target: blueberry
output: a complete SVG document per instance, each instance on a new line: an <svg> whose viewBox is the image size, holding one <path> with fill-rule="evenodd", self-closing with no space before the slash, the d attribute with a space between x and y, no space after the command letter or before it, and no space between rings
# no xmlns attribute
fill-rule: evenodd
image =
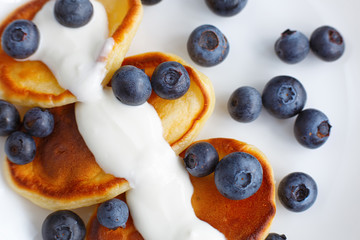
<svg viewBox="0 0 360 240"><path fill-rule="evenodd" d="M280 235L276 233L272 233L268 234L268 235L265 240L285 240L287 239L285 235L284 234Z"/></svg>
<svg viewBox="0 0 360 240"><path fill-rule="evenodd" d="M154 91L159 97L166 99L175 99L179 98L185 94L188 90L190 86L190 79L189 75L187 71L183 65L177 62L171 61L167 61L169 62L164 62L158 65L155 69L151 77L151 84Z"/></svg>
<svg viewBox="0 0 360 240"><path fill-rule="evenodd" d="M15 131L6 139L5 146L5 152L7 156L10 161L16 164L23 165L29 163L34 159L36 152L36 145L34 139L29 135L20 131Z"/></svg>
<svg viewBox="0 0 360 240"><path fill-rule="evenodd" d="M0 136L6 136L15 131L19 128L21 123L20 120L20 115L18 111L14 105L6 101L2 100L0 100Z"/></svg>
<svg viewBox="0 0 360 240"><path fill-rule="evenodd" d="M142 4L145 5L153 5L158 3L162 0L141 0Z"/></svg>
<svg viewBox="0 0 360 240"><path fill-rule="evenodd" d="M117 99L119 99L122 103L133 106L137 106L142 104L146 102L150 96L152 91L151 84L149 78L144 71L134 66L129 65L125 65L118 69L114 74L111 81L112 87L113 92Z"/></svg>
<svg viewBox="0 0 360 240"><path fill-rule="evenodd" d="M345 48L345 44L342 36L335 28L328 26L323 26L316 29L312 34L310 38L310 47L314 54L320 58L326 61L334 61L338 59L343 55Z"/></svg>
<svg viewBox="0 0 360 240"><path fill-rule="evenodd" d="M225 0L206 0L206 3L209 8L216 14L222 16L233 16L237 14L244 8L247 3L247 0L229 0L231 1Z"/></svg>
<svg viewBox="0 0 360 240"><path fill-rule="evenodd" d="M35 137L45 137L51 134L54 128L54 118L53 116L48 110L39 108L40 107L34 107L36 108L32 108L25 113L23 121L23 126L27 133Z"/></svg>
<svg viewBox="0 0 360 240"><path fill-rule="evenodd" d="M215 169L215 183L217 188L222 195L230 199L239 200L247 198L253 195L260 187L262 183L263 176L263 172L262 167L258 160L253 156L247 153L243 152L233 152L222 159L218 164Z"/></svg>
<svg viewBox="0 0 360 240"><path fill-rule="evenodd" d="M87 24L91 20L93 13L93 7L92 3L88 0L56 0L54 10L54 14L57 21L62 25L66 27L75 28L81 27Z"/></svg>
<svg viewBox="0 0 360 240"><path fill-rule="evenodd" d="M234 120L247 123L255 120L260 114L262 106L261 94L253 87L244 86L246 87L241 87L235 90L230 97L227 105L228 111L230 115Z"/></svg>
<svg viewBox="0 0 360 240"><path fill-rule="evenodd" d="M275 117L282 119L289 118L294 116L300 112L304 107L306 102L307 96L306 92L302 84L296 79L292 77L288 76L278 76L273 78L266 84L262 94L262 102L264 107L269 113Z"/></svg>
<svg viewBox="0 0 360 240"><path fill-rule="evenodd" d="M214 26L210 25L201 25L192 31L188 39L187 48L189 55L194 62L200 65L205 67L209 67L214 66L222 62L227 56L229 52L229 44L226 37L224 35L219 29Z"/></svg>
<svg viewBox="0 0 360 240"><path fill-rule="evenodd" d="M24 59L32 55L38 49L40 36L37 26L32 22L27 20L19 19L21 20L16 20L10 23L5 29L2 35L1 42L3 50L10 56L17 59Z"/></svg>
<svg viewBox="0 0 360 240"><path fill-rule="evenodd" d="M311 207L314 203L317 197L318 192L316 183L312 177L307 174L300 172L291 173L282 179L278 187L278 194L280 201L286 209L296 212L301 212L306 210Z"/></svg>
<svg viewBox="0 0 360 240"><path fill-rule="evenodd" d="M294 134L298 142L305 147L313 149L317 148L323 145L327 140L330 135L331 126L328 119L326 115L320 111L315 109L307 109L300 112L295 121L294 128Z"/></svg>
<svg viewBox="0 0 360 240"><path fill-rule="evenodd" d="M299 62L303 60L308 54L310 50L309 41L307 37L302 33L298 31L292 31L288 29L282 33L275 43L275 51L278 57L283 61L290 64L294 64Z"/></svg>
<svg viewBox="0 0 360 240"><path fill-rule="evenodd" d="M67 210L61 210L54 212L47 216L42 225L42 234L43 240L83 240L86 234L86 230L85 225L82 219L75 213L71 211Z"/></svg>
<svg viewBox="0 0 360 240"><path fill-rule="evenodd" d="M212 173L216 166L219 161L219 156L216 150L210 143L204 142L198 142L190 146L186 151L184 159L185 165L188 172L192 175L196 177L203 177L208 175Z"/></svg>
<svg viewBox="0 0 360 240"><path fill-rule="evenodd" d="M97 213L97 218L100 224L107 228L112 229L116 229L119 227L125 228L129 215L129 210L127 204L123 201L119 199L113 198L115 199L112 199L102 203L98 208Z"/></svg>

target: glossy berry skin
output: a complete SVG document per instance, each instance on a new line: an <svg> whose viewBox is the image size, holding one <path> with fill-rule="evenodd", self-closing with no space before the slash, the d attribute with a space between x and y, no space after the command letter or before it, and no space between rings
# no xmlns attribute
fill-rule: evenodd
<svg viewBox="0 0 360 240"><path fill-rule="evenodd" d="M338 59L343 55L345 48L345 44L342 35L335 28L328 26L323 26L316 29L312 34L310 38L310 47L314 54L320 58L325 61L334 61Z"/></svg>
<svg viewBox="0 0 360 240"><path fill-rule="evenodd" d="M243 122L245 123L254 121L260 114L262 107L262 102L261 95L255 88L246 86L245 87L241 87L235 90L230 97L227 105L228 111L231 117L235 120L239 122Z"/></svg>
<svg viewBox="0 0 360 240"><path fill-rule="evenodd" d="M71 211L67 210L61 210L54 212L47 216L42 225L42 234L43 240L83 240L86 234L86 230L85 225L81 218L75 213Z"/></svg>
<svg viewBox="0 0 360 240"><path fill-rule="evenodd" d="M32 22L28 20L19 19L21 20L16 20L10 23L5 29L2 35L1 40L2 47L5 52L10 56L16 59L24 59L29 57L36 52L37 48L38 50L40 35L37 26Z"/></svg>
<svg viewBox="0 0 360 240"><path fill-rule="evenodd" d="M305 147L312 149L318 148L324 144L328 139L330 135L330 131L332 126L330 125L328 117L322 112L316 109L306 109L299 113L295 121L294 128L294 134L298 142Z"/></svg>
<svg viewBox="0 0 360 240"><path fill-rule="evenodd" d="M229 44L225 36L219 29L212 25L201 25L192 31L188 39L187 48L189 55L194 62L201 66L207 67L211 67L216 65L224 61L227 56L229 52Z"/></svg>
<svg viewBox="0 0 360 240"><path fill-rule="evenodd" d="M280 119L284 119L292 117L299 113L304 107L306 102L307 96L306 92L302 84L296 79L292 77L288 76L278 76L273 78L266 84L262 94L262 102L264 107L269 113L275 117Z"/></svg>
<svg viewBox="0 0 360 240"><path fill-rule="evenodd" d="M23 165L32 162L35 156L36 152L36 145L34 139L29 135L20 131L16 131L7 137L5 144L5 152L9 160L14 163L19 165Z"/></svg>
<svg viewBox="0 0 360 240"><path fill-rule="evenodd" d="M211 174L214 170L219 161L219 156L216 150L210 143L204 142L199 142L192 145L186 150L184 159L185 166L187 170L192 176L199 177L203 177Z"/></svg>
<svg viewBox="0 0 360 240"><path fill-rule="evenodd" d="M284 177L279 184L278 189L278 193L279 199L283 206L289 210L295 212L301 212L306 210L312 206L316 200L318 192L317 185L313 178L306 173L298 172L294 172Z"/></svg>
<svg viewBox="0 0 360 240"><path fill-rule="evenodd" d="M208 7L216 14L222 16L227 16L227 17L236 15L237 14L246 6L247 2L247 0L207 0L205 1Z"/></svg>
<svg viewBox="0 0 360 240"><path fill-rule="evenodd" d="M190 77L187 71L183 65L177 62L173 61L168 61L160 64L156 67L151 77L151 84L152 88L157 95L162 98L170 100L176 99L182 97L188 90L190 86Z"/></svg>
<svg viewBox="0 0 360 240"><path fill-rule="evenodd" d="M145 5L154 5L162 1L160 0L141 0L142 4Z"/></svg>
<svg viewBox="0 0 360 240"><path fill-rule="evenodd" d="M152 89L149 77L145 73L144 71L134 66L129 65L125 65L118 69L114 74L111 81L112 89L114 94L118 100L127 105L136 106L140 105L146 102L151 95Z"/></svg>
<svg viewBox="0 0 360 240"><path fill-rule="evenodd" d="M48 110L37 107L33 108L32 108L25 113L23 121L23 125L26 132L31 135L35 137L45 137L51 134L54 128L54 118L53 116Z"/></svg>
<svg viewBox="0 0 360 240"><path fill-rule="evenodd" d="M117 229L119 227L125 228L129 215L129 210L127 204L123 201L119 199L113 198L115 199L112 199L102 203L98 208L97 213L97 218L100 224L107 228L112 229Z"/></svg>
<svg viewBox="0 0 360 240"><path fill-rule="evenodd" d="M274 47L277 56L283 61L290 64L294 64L299 62L303 60L308 54L310 50L309 40L304 34L298 31L293 31L289 30L284 31L281 35L277 40Z"/></svg>
<svg viewBox="0 0 360 240"><path fill-rule="evenodd" d="M57 21L62 25L66 27L74 28L78 28L83 26L87 24L91 20L93 13L93 7L92 3L88 0L56 0L54 10L54 14Z"/></svg>
<svg viewBox="0 0 360 240"><path fill-rule="evenodd" d="M20 119L20 115L18 111L14 105L6 101L2 100L0 100L0 136L6 136L15 131L19 128L21 123Z"/></svg>
<svg viewBox="0 0 360 240"><path fill-rule="evenodd" d="M262 167L258 160L253 156L247 153L241 152L234 152L224 157L221 161L220 161L215 169L215 175L214 175L216 187L222 195L230 199L234 200L238 200L245 199L253 195L260 187L262 183L263 176L263 172Z"/></svg>
<svg viewBox="0 0 360 240"><path fill-rule="evenodd" d="M264 239L267 240L285 240L287 239L285 235L284 234L280 235L276 233L271 233Z"/></svg>

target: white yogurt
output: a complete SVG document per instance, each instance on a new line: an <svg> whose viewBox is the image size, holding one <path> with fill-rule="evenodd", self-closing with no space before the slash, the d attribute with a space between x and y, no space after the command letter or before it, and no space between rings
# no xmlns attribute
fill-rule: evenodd
<svg viewBox="0 0 360 240"><path fill-rule="evenodd" d="M130 182L132 189L126 195L128 204L136 227L145 239L150 240L182 240L225 239L223 235L208 224L200 220L196 217L191 204L191 198L193 190L189 177L183 165L170 146L163 138L161 121L155 109L148 103L136 107L124 105L116 99L111 89L106 88L101 98L96 101L80 103L76 103L76 118L79 130L89 148L104 171L119 177L124 177Z"/></svg>
<svg viewBox="0 0 360 240"><path fill-rule="evenodd" d="M82 27L78 28L71 28L65 27L58 23L54 16L54 7L55 1L48 1L33 19L39 30L40 34L40 42L39 49L28 59L33 60L39 60L45 63L50 69L62 87L69 90L76 96L79 101L88 101L99 95L102 90L101 81L104 78L106 61L96 61L103 59L98 57L102 54L106 40L108 36L107 19L107 14L102 4L96 1L92 1L94 9L94 13L89 23Z"/></svg>

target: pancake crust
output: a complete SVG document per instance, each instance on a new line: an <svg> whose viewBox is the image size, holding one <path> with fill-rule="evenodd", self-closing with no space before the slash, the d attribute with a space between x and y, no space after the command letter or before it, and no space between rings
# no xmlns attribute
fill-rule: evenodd
<svg viewBox="0 0 360 240"><path fill-rule="evenodd" d="M28 106L53 107L75 102L77 98L67 90L63 89L58 83L55 77L45 64L39 61L17 61L10 57L0 47L0 98L21 105ZM113 38L115 43L113 48L106 59L99 59L107 62L106 68L107 74L104 80L104 84L109 82L114 72L118 69L122 62L134 36L141 21L143 12L141 0L99 0L103 5L108 15L109 29L109 37ZM17 9L4 20L0 27L0 33L1 35L5 28L11 21L18 19L27 19L31 20L48 0L33 0Z"/></svg>
<svg viewBox="0 0 360 240"><path fill-rule="evenodd" d="M77 128L74 115L74 104L67 105L50 109L54 116L55 120L54 132L48 137L36 139L37 151L34 161L25 165L17 165L7 161L5 169L8 182L16 191L36 204L47 209L72 209L95 204L117 196L129 189L129 184L125 179L117 178L103 172L96 162L94 157L84 142ZM164 137L177 154L184 150L193 140L213 110L215 100L212 85L208 78L175 56L161 53L149 53L131 57L126 59L124 63L128 64L132 63L146 67L146 73L150 74L160 61L177 60L183 63L189 73L191 82L189 91L182 97L176 100L165 100L153 95L148 102L153 105L159 115L164 127ZM180 122L172 119L182 119Z"/></svg>
<svg viewBox="0 0 360 240"><path fill-rule="evenodd" d="M6 176L13 188L20 194L40 206L50 209L68 209L91 205L97 203L107 200L109 197L114 196L129 189L128 183L125 179L117 178L103 172L96 162L92 154L87 147L77 128L74 112L74 104L70 104L63 106L50 109L55 118L55 127L53 133L49 136L45 138L36 138L37 151L34 161L25 165L17 165L7 161Z"/></svg>
<svg viewBox="0 0 360 240"><path fill-rule="evenodd" d="M275 187L272 169L265 155L257 147L233 139L217 138L205 140L210 143L215 147L219 154L220 159L230 153L239 151L251 154L259 160L263 168L263 182L260 188L255 194L248 198L243 200L231 200L224 197L219 193L215 186L213 174L202 178L198 178L190 176L191 181L194 187L194 193L192 197L192 204L195 212L198 218L207 222L224 234L228 240L249 240L247 239L257 240L264 239L267 235L276 212L275 197ZM131 218L127 223L125 229L119 228L115 230L111 230L101 226L97 220L95 211L87 226L87 240L141 240L143 239L136 229ZM124 199L124 194L118 197ZM184 156L184 151L180 156Z"/></svg>

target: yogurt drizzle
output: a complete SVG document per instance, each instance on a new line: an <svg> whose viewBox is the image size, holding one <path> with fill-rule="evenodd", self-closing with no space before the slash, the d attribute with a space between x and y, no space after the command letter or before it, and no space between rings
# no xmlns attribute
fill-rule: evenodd
<svg viewBox="0 0 360 240"><path fill-rule="evenodd" d="M225 239L223 235L213 227L197 218L191 204L193 189L188 175L180 160L163 137L162 132L161 120L153 107L147 103L140 106L128 106L123 104L115 98L110 88L102 88L101 83L105 74L105 62L97 61L99 55L106 56L113 43L112 38L108 39L106 12L100 3L93 1L94 11L93 19L84 27L75 29L63 27L56 21L53 15L54 0L50 0L37 14L34 20L39 29L41 38L39 49L30 59L35 60L41 60L51 69L62 87L70 90L81 102L76 103L75 111L78 128L88 147L94 155L96 160L103 170L118 177L125 177L133 188L126 193L127 202L136 227L145 239L152 240L182 240Z"/></svg>
<svg viewBox="0 0 360 240"><path fill-rule="evenodd" d="M103 47L109 45L113 44L113 39L107 39L108 43L104 45L108 34L107 21L107 14L101 3L95 1L91 1L95 10L92 19L85 26L78 28L68 28L63 26L56 21L54 14L54 7L55 1L51 0L43 6L43 7L32 20L37 26L40 32L40 44L37 52L28 59L33 60L41 60L50 68L59 83L64 89L68 89L76 96L79 101L89 101L99 96L102 89L101 83L99 79L104 79L106 61L96 61L102 55L108 55L103 51ZM108 47L106 48L109 52L113 48Z"/></svg>

